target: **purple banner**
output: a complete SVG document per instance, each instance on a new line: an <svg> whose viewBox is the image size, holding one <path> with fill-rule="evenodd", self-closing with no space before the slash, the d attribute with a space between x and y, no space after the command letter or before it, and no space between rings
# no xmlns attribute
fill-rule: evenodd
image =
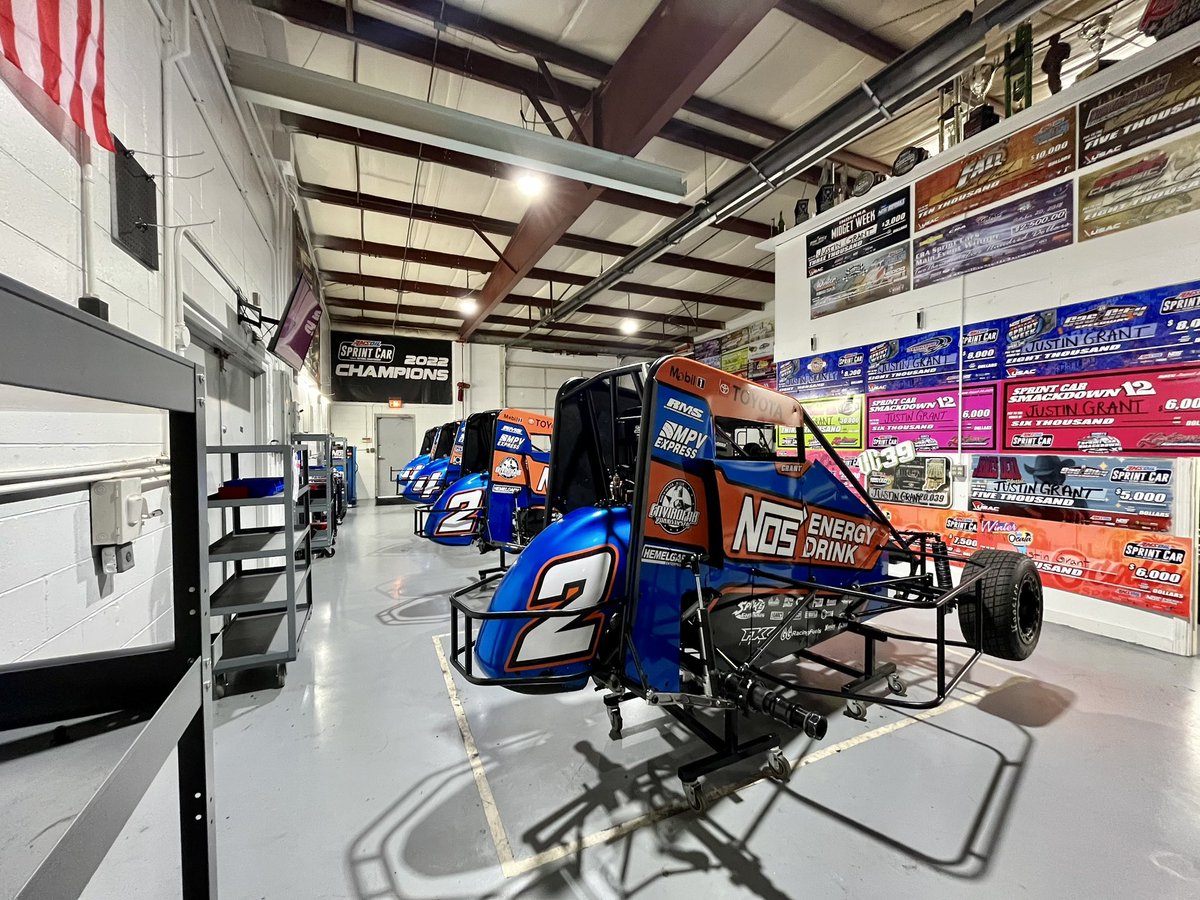
<svg viewBox="0 0 1200 900"><path fill-rule="evenodd" d="M978 214L914 241L914 289L1027 257L1071 244L1073 232L1073 185L1067 182Z"/></svg>
<svg viewBox="0 0 1200 900"><path fill-rule="evenodd" d="M918 452L932 452L959 449L959 430L961 421L963 449L995 449L996 385L979 385L963 389L960 402L958 387L867 395L868 448L888 447L909 440L913 441Z"/></svg>

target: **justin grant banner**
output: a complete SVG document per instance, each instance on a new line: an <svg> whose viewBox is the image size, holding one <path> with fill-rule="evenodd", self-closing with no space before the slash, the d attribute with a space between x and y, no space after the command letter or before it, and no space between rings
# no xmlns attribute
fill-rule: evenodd
<svg viewBox="0 0 1200 900"><path fill-rule="evenodd" d="M385 403L391 399L401 399L407 404L450 404L453 398L451 380L451 341L352 332L332 331L331 339L335 352L333 361L332 384L333 399L337 401Z"/></svg>
<svg viewBox="0 0 1200 900"><path fill-rule="evenodd" d="M1081 103L1080 108L1081 118L1079 152L1081 166L1090 165L1186 128L1200 121L1200 56L1192 49Z"/></svg>
<svg viewBox="0 0 1200 900"><path fill-rule="evenodd" d="M1055 378L1021 379L1005 382L1004 449L1028 452L1045 451L1107 455L1124 453L1182 455L1200 452L1200 367L1126 371L1094 375L1059 376Z"/></svg>
<svg viewBox="0 0 1200 900"><path fill-rule="evenodd" d="M1009 376L1058 375L1200 361L1200 282L1191 282L1066 306L1010 318L1005 325L1004 365Z"/></svg>
<svg viewBox="0 0 1200 900"><path fill-rule="evenodd" d="M942 456L916 458L913 462L902 463L893 469L873 472L867 476L866 485L869 495L880 502L946 509L951 505L950 459Z"/></svg>
<svg viewBox="0 0 1200 900"><path fill-rule="evenodd" d="M809 234L806 240L807 272L809 278L856 260L882 249L906 241L909 236L909 194L907 188L838 219L826 227Z"/></svg>
<svg viewBox="0 0 1200 900"><path fill-rule="evenodd" d="M963 389L961 400L957 386L923 391L869 394L867 400L868 446L872 448L886 447L908 440L913 440L917 452L930 452L959 449L960 431L963 449L994 449L996 445L995 419L996 389L994 385L982 385Z"/></svg>
<svg viewBox="0 0 1200 900"><path fill-rule="evenodd" d="M1164 460L1106 457L1090 457L1080 460L1051 455L1017 456L1007 455L973 455L969 505L972 510L1041 519L1158 532L1170 532L1174 489L1173 462Z"/></svg>
<svg viewBox="0 0 1200 900"><path fill-rule="evenodd" d="M816 318L877 301L909 290L911 263L910 245L905 243L889 247L810 279L810 318Z"/></svg>
<svg viewBox="0 0 1200 900"><path fill-rule="evenodd" d="M971 211L1026 190L1072 171L1075 165L1075 112L1073 107L1043 122L1038 122L978 151L919 180L915 189L916 229L920 231L937 223Z"/></svg>
<svg viewBox="0 0 1200 900"><path fill-rule="evenodd" d="M959 328L952 328L886 341L867 347L867 382L869 391L906 390L957 384L959 379Z"/></svg>
<svg viewBox="0 0 1200 900"><path fill-rule="evenodd" d="M917 288L1024 258L1071 244L1073 237L1073 205L1072 184L1067 182L979 214L914 241L914 266L913 287Z"/></svg>
<svg viewBox="0 0 1200 900"><path fill-rule="evenodd" d="M1005 327L1008 320L998 319L964 326L962 337L962 379L964 383L990 382L1000 380L1005 375Z"/></svg>
<svg viewBox="0 0 1200 900"><path fill-rule="evenodd" d="M832 353L819 354L777 363L777 389L800 399L850 393L861 393L866 390L866 350L860 346Z"/></svg>
<svg viewBox="0 0 1200 900"><path fill-rule="evenodd" d="M1079 240L1086 240L1176 216L1200 208L1200 135L1191 134L1079 179Z"/></svg>

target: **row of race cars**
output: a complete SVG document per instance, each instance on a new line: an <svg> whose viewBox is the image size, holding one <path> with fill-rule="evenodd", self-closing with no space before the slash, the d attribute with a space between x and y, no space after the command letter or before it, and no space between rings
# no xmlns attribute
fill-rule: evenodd
<svg viewBox="0 0 1200 900"><path fill-rule="evenodd" d="M637 698L666 711L712 751L677 770L690 806L703 809L702 776L765 751L770 773L783 780L791 770L776 733L741 735L745 720L772 721L821 739L835 698L849 716L864 719L868 703L919 711L940 705L983 653L1011 660L1026 659L1038 644L1042 623L1042 587L1034 564L1021 553L988 549L958 557L934 534L896 530L795 399L685 357L668 357L566 382L559 390L553 417L511 409L481 413L427 433L421 456L401 473L406 498L423 503L415 515L417 534L439 543L519 553L511 567L483 570L479 581L451 595L451 663L467 681L529 693L575 691L591 685L603 692L614 740L622 735L621 703ZM891 662L879 659L880 644L911 640L933 650L932 673L922 674L913 698ZM880 628L880 616L898 610L925 610L935 619L932 636L916 636ZM954 646L970 651L961 665L950 665L946 651ZM494 591L484 600L465 596L498 578ZM783 454L776 436L794 431L798 437ZM947 631L947 616L957 612L961 640ZM825 452L809 455L808 442Z"/></svg>

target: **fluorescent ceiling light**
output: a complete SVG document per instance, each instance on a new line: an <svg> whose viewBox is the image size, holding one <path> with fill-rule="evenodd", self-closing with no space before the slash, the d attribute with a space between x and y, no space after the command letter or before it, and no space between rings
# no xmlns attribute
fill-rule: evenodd
<svg viewBox="0 0 1200 900"><path fill-rule="evenodd" d="M683 172L622 155L410 98L397 93L333 77L260 56L230 50L228 72L230 80L244 99L267 107L387 134L540 172L662 200L679 201L687 194Z"/></svg>

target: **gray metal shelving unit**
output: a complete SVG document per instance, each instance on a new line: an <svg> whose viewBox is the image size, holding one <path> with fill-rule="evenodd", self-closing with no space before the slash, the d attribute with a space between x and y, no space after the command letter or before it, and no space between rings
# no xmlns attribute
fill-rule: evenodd
<svg viewBox="0 0 1200 900"><path fill-rule="evenodd" d="M215 819L213 784L211 675L204 503L205 375L194 364L13 280L0 275L0 309L4 309L4 327L0 329L0 384L167 410L170 466L170 539L173 636L169 642L0 666L0 797L4 797L5 840L0 840L0 896L29 900L54 900L80 896L160 771L169 764L177 768L179 876L182 897L192 900L217 897Z"/></svg>
<svg viewBox="0 0 1200 900"><path fill-rule="evenodd" d="M317 444L318 448L316 455L319 465L324 467L326 481L322 497L313 491L309 504L310 514L307 520L311 527L313 552L325 556L333 556L335 552L336 534L337 525L334 505L332 472L333 460L333 435L325 433L294 433L293 442L299 445ZM318 528L313 518L317 515L324 516L324 528Z"/></svg>
<svg viewBox="0 0 1200 900"><path fill-rule="evenodd" d="M214 697L224 695L228 673L240 670L274 667L277 686L282 687L286 676L286 664L297 657L300 637L312 611L312 585L310 577L313 555L308 450L301 444L209 445L207 453L229 455L231 478L241 477L241 456L262 456L282 462L284 485L283 493L265 497L225 498L209 496L208 507L232 514L232 528L209 545L209 561L232 564L233 570L212 593L209 616L226 620L220 633L221 655L215 664ZM282 525L246 525L242 514L253 510L255 515L274 509L282 511ZM282 560L280 564L269 566L246 565L272 559ZM300 454L299 471L293 464L293 454Z"/></svg>

